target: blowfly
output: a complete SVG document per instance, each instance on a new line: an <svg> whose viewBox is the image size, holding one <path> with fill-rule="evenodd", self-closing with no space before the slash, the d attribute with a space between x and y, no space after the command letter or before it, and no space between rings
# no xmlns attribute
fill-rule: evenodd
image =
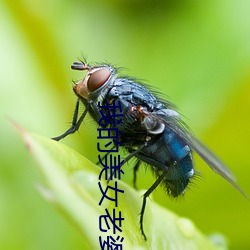
<svg viewBox="0 0 250 250"><path fill-rule="evenodd" d="M192 151L195 151L211 168L234 186L239 191L244 195L244 193L236 183L234 175L232 173L221 160L216 157L208 148L191 134L182 120L174 105L167 101L157 97L153 92L149 90L148 86L128 77L119 77L115 68L108 64L98 65L91 66L84 62L74 62L71 68L74 70L82 70L87 72L86 76L74 85L73 90L78 98L76 104L71 127L63 134L53 139L58 141L70 134L76 132L79 128L87 113L89 113L98 124L99 118L99 110L97 104L99 102L103 104L107 101L109 103L119 101L121 105L123 116L122 122L116 125L121 134L119 134L118 140L128 153L123 164L134 157L137 159L134 169L134 185L136 178L136 172L142 163L149 165L157 178L150 188L144 193L140 217L140 229L145 240L146 236L143 227L143 218L146 205L146 199L155 189L159 184L163 184L168 194L173 197L176 197L183 194L195 173L194 164L192 157ZM84 111L79 117L79 106L81 102L85 107Z"/></svg>

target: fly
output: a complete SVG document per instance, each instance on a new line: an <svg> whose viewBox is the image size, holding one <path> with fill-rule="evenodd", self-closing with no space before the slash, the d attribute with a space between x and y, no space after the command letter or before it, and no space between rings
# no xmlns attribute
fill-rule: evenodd
<svg viewBox="0 0 250 250"><path fill-rule="evenodd" d="M52 139L58 141L78 130L88 112L97 123L100 119L97 103L114 102L120 102L124 117L118 127L118 129L121 133L118 140L127 151L128 155L124 160L123 164L135 156L137 159L134 169L134 186L136 178L136 172L142 163L148 164L157 177L156 181L152 185L144 194L140 216L140 229L145 240L146 236L143 227L143 218L145 210L147 197L152 193L159 184L163 184L168 194L173 197L176 197L183 194L195 173L194 164L192 157L192 151L194 151L216 172L229 182L240 192L246 197L244 193L236 183L236 179L232 173L222 161L202 143L191 134L182 121L179 113L175 110L175 106L168 101L159 98L145 85L127 77L118 77L116 69L110 65L106 64L91 66L83 62L74 62L71 67L74 70L80 70L87 71L86 76L74 85L73 90L78 98L76 104L71 127L63 134ZM84 112L78 118L80 101L84 104L85 108ZM108 109L105 114L108 115Z"/></svg>

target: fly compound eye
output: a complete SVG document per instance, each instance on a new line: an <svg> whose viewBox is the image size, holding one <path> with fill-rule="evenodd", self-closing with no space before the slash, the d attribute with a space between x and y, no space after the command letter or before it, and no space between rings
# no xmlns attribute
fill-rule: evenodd
<svg viewBox="0 0 250 250"><path fill-rule="evenodd" d="M103 68L104 69L100 69L96 71L95 71L89 75L89 78L87 82L87 86L89 91L92 92L96 90L102 86L108 79L109 78L111 73L109 69Z"/></svg>

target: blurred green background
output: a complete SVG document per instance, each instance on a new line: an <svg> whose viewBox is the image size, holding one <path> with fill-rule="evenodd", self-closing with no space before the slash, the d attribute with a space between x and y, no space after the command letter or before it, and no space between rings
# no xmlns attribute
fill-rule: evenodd
<svg viewBox="0 0 250 250"><path fill-rule="evenodd" d="M45 0L27 1L0 1L0 8L0 127L0 249L80 249L83 241L80 234L49 204L36 191L35 184L39 182L39 175L18 134L8 120L8 116L26 129L50 137L59 135L69 127L76 99L72 91L72 80L80 79L83 75L70 69L71 63L82 55L86 56L89 62L107 61L118 66L125 66L124 74L144 79L167 96L177 105L194 133L225 161L236 175L240 185L250 197L249 174L250 106L250 1L244 0L176 1L116 0L102 1L51 1ZM166 196L161 187L154 192L153 198L162 205L185 217L189 217L206 235L217 231L227 236L230 243L230 249L250 249L250 202L245 199L229 184L209 169L201 160L196 157L196 166L203 176L195 181L184 197L175 201ZM62 142L72 147L94 162L97 162L96 131L93 121L87 119L78 133L67 138ZM138 177L138 187L146 189L154 180L149 171L142 168ZM128 183L132 184L132 163L126 166L124 180Z"/></svg>

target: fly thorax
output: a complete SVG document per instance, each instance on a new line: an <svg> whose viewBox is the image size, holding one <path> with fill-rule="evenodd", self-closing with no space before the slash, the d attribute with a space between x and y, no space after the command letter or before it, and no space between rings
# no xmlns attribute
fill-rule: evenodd
<svg viewBox="0 0 250 250"><path fill-rule="evenodd" d="M142 122L142 126L151 134L160 134L164 131L165 127L165 125L158 120L156 119L152 116L146 116Z"/></svg>
<svg viewBox="0 0 250 250"><path fill-rule="evenodd" d="M153 114L166 120L166 121L171 120L169 121L174 120L176 121L181 120L181 115L176 111L172 109L164 108L165 109L160 109L154 112L153 113Z"/></svg>

